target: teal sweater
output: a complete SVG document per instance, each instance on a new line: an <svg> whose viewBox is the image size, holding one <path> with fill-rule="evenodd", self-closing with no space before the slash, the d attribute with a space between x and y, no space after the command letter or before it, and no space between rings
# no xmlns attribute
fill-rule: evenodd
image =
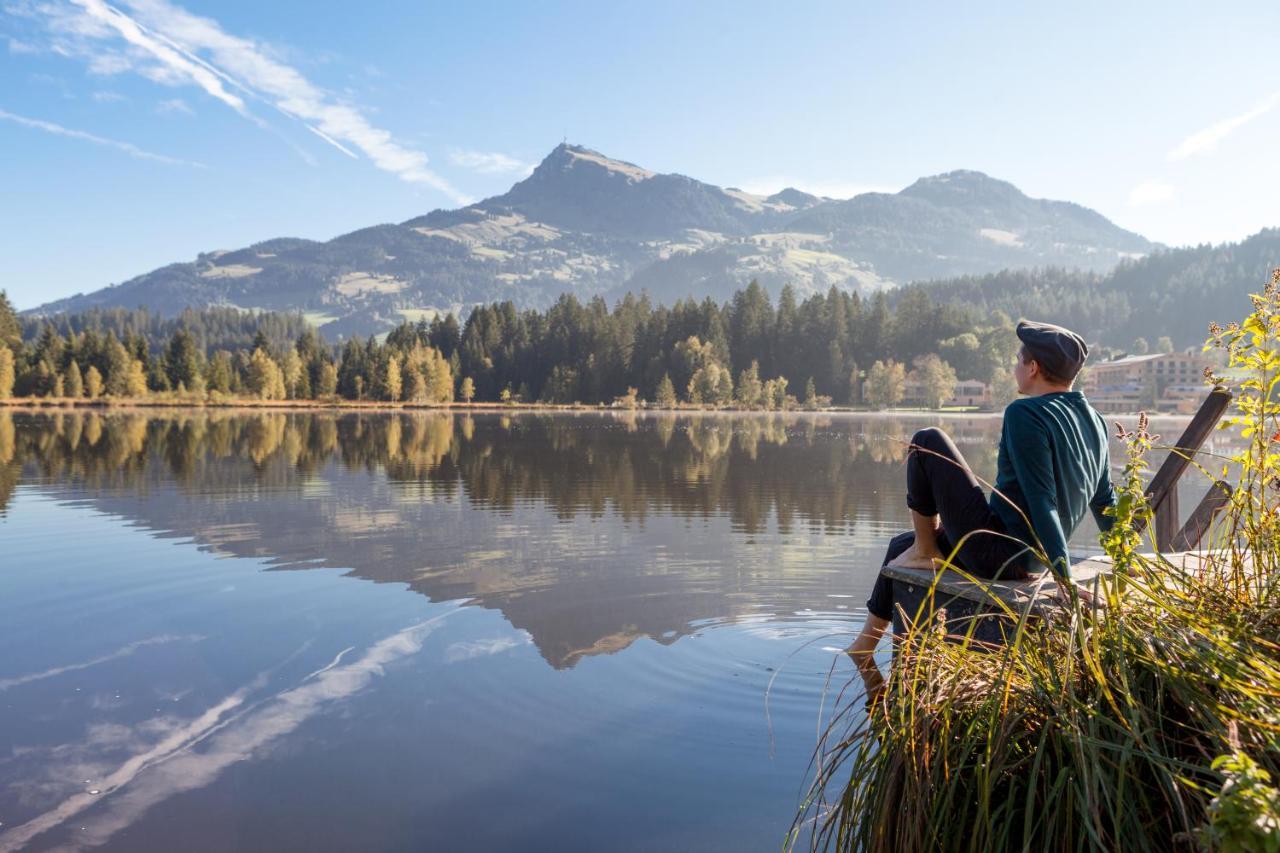
<svg viewBox="0 0 1280 853"><path fill-rule="evenodd" d="M1092 511L1100 530L1109 530L1113 518L1103 515L1102 509L1115 504L1116 496L1110 478L1108 435L1102 416L1089 405L1082 392L1056 392L1018 399L1005 409L997 463L996 493L990 496L990 505L1003 522L1008 533L1028 543L1035 543L1024 517L1030 521L1054 572L1069 579L1071 561L1066 543L1088 509Z"/></svg>

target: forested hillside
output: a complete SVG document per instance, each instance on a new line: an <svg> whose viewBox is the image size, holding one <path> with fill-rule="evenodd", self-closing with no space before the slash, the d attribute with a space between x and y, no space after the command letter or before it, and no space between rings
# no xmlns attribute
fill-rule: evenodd
<svg viewBox="0 0 1280 853"><path fill-rule="evenodd" d="M976 311L979 315L999 310L1013 317L1029 317L1052 321L1081 331L1087 338L1125 349L1138 337L1153 341L1167 335L1178 348L1204 342L1209 321L1225 322L1250 312L1249 293L1256 292L1274 267L1280 266L1280 229L1267 229L1241 242L1159 250L1141 259L1121 262L1109 275L1058 268L1008 270L989 275L925 282L892 294L895 301L918 289L941 303Z"/></svg>

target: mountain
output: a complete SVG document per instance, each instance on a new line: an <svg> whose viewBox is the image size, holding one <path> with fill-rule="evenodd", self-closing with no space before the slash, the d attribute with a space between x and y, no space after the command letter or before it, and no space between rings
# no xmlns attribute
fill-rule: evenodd
<svg viewBox="0 0 1280 853"><path fill-rule="evenodd" d="M773 292L789 281L802 295L834 286L865 291L920 279L988 273L1007 268L1053 265L1105 271L1121 260L1150 253L1154 244L1078 204L1029 198L1012 185L973 171L959 171L922 179L898 193L868 193L846 200L821 198L790 188L767 197L704 183L682 175L657 173L580 146L561 144L528 176L505 193L457 210L438 210L403 223L372 226L323 242L281 237L237 250L202 253L193 261L168 265L115 286L42 305L28 314L73 312L95 307L144 307L165 314L208 305L300 311L332 337L382 331L403 320L507 298L524 307L545 307L562 292L613 298L629 290L646 289L654 299L667 302L688 296L724 298L753 277Z"/></svg>

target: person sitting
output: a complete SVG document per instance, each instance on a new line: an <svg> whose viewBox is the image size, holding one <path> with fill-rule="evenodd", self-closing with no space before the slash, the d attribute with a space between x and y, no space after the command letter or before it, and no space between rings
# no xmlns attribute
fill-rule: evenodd
<svg viewBox="0 0 1280 853"><path fill-rule="evenodd" d="M1021 398L1006 407L1003 418L994 489L989 499L948 434L937 428L922 429L913 436L906 459L907 502L913 529L892 538L882 565L940 569L958 544L954 562L971 575L994 579L1023 579L1046 563L1061 586L1072 585L1067 541L1089 509L1102 531L1109 529L1113 518L1103 512L1117 500L1111 480L1108 435L1104 419L1072 385L1089 352L1082 337L1060 326L1023 320L1015 329L1021 345L1013 372ZM858 637L847 650L862 674L869 701L874 701L885 684L873 654L893 615L893 582L880 572L866 606L869 614Z"/></svg>

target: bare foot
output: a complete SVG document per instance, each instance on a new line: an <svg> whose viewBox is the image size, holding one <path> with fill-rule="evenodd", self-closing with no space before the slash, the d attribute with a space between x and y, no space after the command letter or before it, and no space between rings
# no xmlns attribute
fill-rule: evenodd
<svg viewBox="0 0 1280 853"><path fill-rule="evenodd" d="M945 557L941 552L923 553L913 544L906 550L890 561L887 565L899 567L926 569L935 569L937 563L945 561Z"/></svg>

